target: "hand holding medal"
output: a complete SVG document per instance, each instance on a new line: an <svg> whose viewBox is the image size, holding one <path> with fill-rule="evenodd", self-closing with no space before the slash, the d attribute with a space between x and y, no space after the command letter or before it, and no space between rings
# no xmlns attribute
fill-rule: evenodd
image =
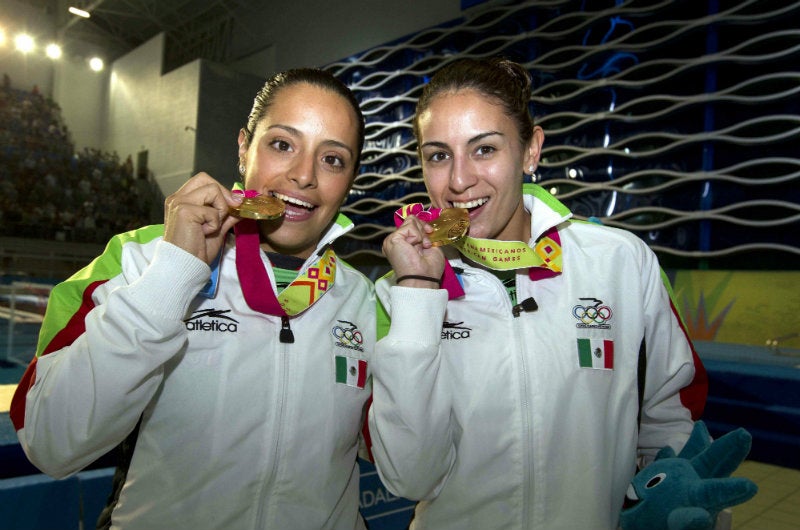
<svg viewBox="0 0 800 530"><path fill-rule="evenodd" d="M420 203L414 203L402 207L395 212L394 219L396 226L400 227L409 216L413 216L428 224L433 230L426 235L432 247L439 247L447 245L457 245L466 239L469 226L469 217L468 210L461 208L451 208L441 209L432 207L427 209ZM394 253L395 245L386 245L392 236L388 236L384 245L384 252L395 270L399 274L398 279L403 275L417 277L441 278L440 284L441 288L448 289L448 296L457 297L463 295L463 290L447 260L443 260L444 274L440 266L436 272L430 269L403 266L401 271L397 266L406 259L403 253ZM435 252L440 259L444 259L441 252ZM387 252L387 248L391 250L391 254ZM418 253L414 252L412 256Z"/></svg>

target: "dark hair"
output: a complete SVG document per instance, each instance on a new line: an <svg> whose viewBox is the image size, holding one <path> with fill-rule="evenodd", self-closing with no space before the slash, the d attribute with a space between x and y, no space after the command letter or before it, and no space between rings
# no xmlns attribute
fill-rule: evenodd
<svg viewBox="0 0 800 530"><path fill-rule="evenodd" d="M454 61L437 71L425 86L418 101L413 122L413 131L416 138L420 140L418 117L425 111L436 96L445 92L453 93L464 90L474 90L493 99L504 108L505 113L515 122L523 146L532 139L534 123L528 106L531 92L531 79L527 70L521 64L502 58L494 58L484 59L467 58Z"/></svg>
<svg viewBox="0 0 800 530"><path fill-rule="evenodd" d="M297 84L304 83L322 88L341 96L350 104L358 122L358 144L355 160L354 175L358 172L365 136L365 125L363 115L357 100L351 91L345 84L328 72L319 69L307 68L298 68L279 73L267 80L265 84L259 91L254 100L253 106L248 117L247 124L243 130L248 144L250 143L256 128L259 123L279 92L283 89Z"/></svg>

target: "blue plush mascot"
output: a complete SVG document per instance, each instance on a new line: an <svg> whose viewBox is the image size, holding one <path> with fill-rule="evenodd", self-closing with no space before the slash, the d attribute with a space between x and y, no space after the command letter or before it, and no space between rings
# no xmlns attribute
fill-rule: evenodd
<svg viewBox="0 0 800 530"><path fill-rule="evenodd" d="M741 428L728 433L713 442L703 421L697 421L685 446L678 455L668 446L660 450L654 461L636 475L629 486L624 507L621 513L620 525L623 530L712 530L720 510L745 502L756 494L758 488L750 479L730 477L750 451L752 437L746 430Z"/></svg>

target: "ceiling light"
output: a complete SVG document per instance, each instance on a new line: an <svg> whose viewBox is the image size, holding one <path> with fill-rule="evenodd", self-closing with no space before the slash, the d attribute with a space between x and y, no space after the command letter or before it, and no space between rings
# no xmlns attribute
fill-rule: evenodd
<svg viewBox="0 0 800 530"><path fill-rule="evenodd" d="M32 52L35 47L35 42L33 38L29 35L25 34L18 34L14 40L16 49L24 53Z"/></svg>
<svg viewBox="0 0 800 530"><path fill-rule="evenodd" d="M89 12L72 6L71 5L68 9L69 13L84 18L90 18L90 15L91 16Z"/></svg>
<svg viewBox="0 0 800 530"><path fill-rule="evenodd" d="M103 60L97 57L92 57L89 62L90 68L94 71L98 72L102 70L104 66L104 64Z"/></svg>
<svg viewBox="0 0 800 530"><path fill-rule="evenodd" d="M62 54L62 50L60 46L54 43L50 43L46 48L46 54L49 58L54 59L59 59Z"/></svg>

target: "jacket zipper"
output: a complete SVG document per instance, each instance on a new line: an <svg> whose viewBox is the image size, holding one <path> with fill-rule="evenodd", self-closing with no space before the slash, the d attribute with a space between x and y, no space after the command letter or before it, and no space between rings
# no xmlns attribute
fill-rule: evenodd
<svg viewBox="0 0 800 530"><path fill-rule="evenodd" d="M521 302L512 306L505 287L493 274L486 272L503 299L507 300L514 318L511 322L516 338L516 347L520 368L520 377L519 381L520 387L520 412L523 425L523 435L521 447L524 462L523 473L522 492L523 496L521 522L523 528L533 527L529 524L530 510L528 499L532 498L534 467L532 455L534 451L528 387L528 368L524 348L524 335L521 330L521 323L516 319L524 312L533 312L539 309L533 297L526 298ZM469 271L464 271L466 275L473 274Z"/></svg>
<svg viewBox="0 0 800 530"><path fill-rule="evenodd" d="M528 390L529 372L524 349L524 338L519 321L512 321L515 330L516 340L518 347L520 367L520 385L521 389L520 404L524 433L522 445L524 468L522 489L523 497L522 527L526 528L532 526L529 521L530 504L528 500L534 498L533 491L535 487L533 483L534 467L532 454L534 451L533 436L530 411L532 406L529 401L530 395Z"/></svg>
<svg viewBox="0 0 800 530"><path fill-rule="evenodd" d="M294 343L294 336L290 326L289 318L286 314L281 317L281 324L282 326L279 335L279 339L281 343Z"/></svg>
<svg viewBox="0 0 800 530"><path fill-rule="evenodd" d="M533 527L529 521L530 507L529 499L533 498L532 492L535 488L533 481L534 468L532 453L534 452L531 419L531 405L529 401L530 395L528 387L529 375L529 368L526 359L524 337L521 326L525 323L518 320L523 312L534 312L538 310L538 305L533 297L528 297L511 308L513 318L511 322L516 340L516 347L520 368L520 411L523 428L523 434L521 448L523 454L522 505L521 524L522 528ZM501 285L504 297L508 298L505 288ZM520 293L518 284L516 293Z"/></svg>
<svg viewBox="0 0 800 530"><path fill-rule="evenodd" d="M522 312L533 312L538 310L538 305L533 297L529 297L524 300L516 305L512 307L512 313L514 317L519 317Z"/></svg>
<svg viewBox="0 0 800 530"><path fill-rule="evenodd" d="M281 460L279 457L282 443L284 410L287 398L289 365L290 358L287 345L280 348L280 390L275 423L275 438L272 457L272 464L261 486L260 492L257 499L258 504L256 521L258 528L264 528L265 506L269 503L269 499L264 495L264 491L270 489L274 480ZM288 329L288 333L291 337L290 343L294 343L294 338L288 323L289 319L286 315L281 317L282 328L280 332L280 342L285 344L284 337L284 329Z"/></svg>

